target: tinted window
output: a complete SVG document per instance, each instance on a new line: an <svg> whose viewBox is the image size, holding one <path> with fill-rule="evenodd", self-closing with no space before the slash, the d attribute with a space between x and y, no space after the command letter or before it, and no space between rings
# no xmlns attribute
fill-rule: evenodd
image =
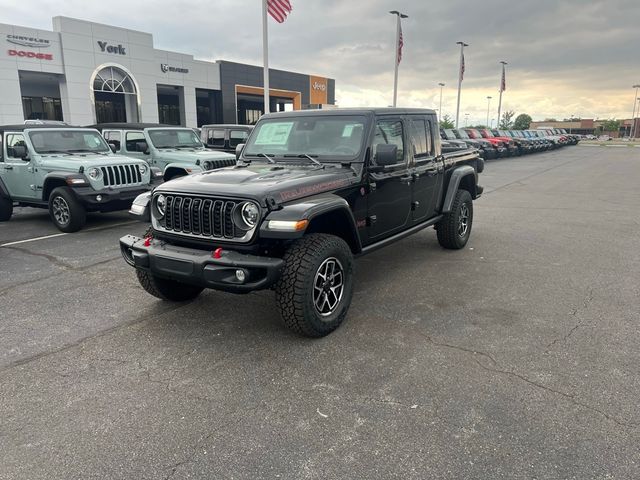
<svg viewBox="0 0 640 480"><path fill-rule="evenodd" d="M429 133L430 124L423 119L412 119L411 123L412 127L411 128L413 148L414 157L417 160L423 159L431 155L431 139Z"/></svg>
<svg viewBox="0 0 640 480"><path fill-rule="evenodd" d="M397 146L397 163L404 163L404 150L403 129L402 122L398 120L394 121L381 120L376 123L375 134L373 142L373 150L375 155L377 145L382 144L389 144Z"/></svg>
<svg viewBox="0 0 640 480"><path fill-rule="evenodd" d="M108 143L112 143L116 146L116 150L119 151L121 147L121 136L122 136L120 131L104 131L104 136Z"/></svg>
<svg viewBox="0 0 640 480"><path fill-rule="evenodd" d="M248 132L243 130L231 130L230 132L229 139L229 143L231 147L235 147L239 144L244 143L248 136Z"/></svg>
<svg viewBox="0 0 640 480"><path fill-rule="evenodd" d="M136 152L137 150L136 144L145 140L144 134L140 132L126 132L126 149L131 152Z"/></svg>
<svg viewBox="0 0 640 480"><path fill-rule="evenodd" d="M225 129L209 129L207 139L207 144L213 146L224 146L225 140L224 141L225 133Z"/></svg>
<svg viewBox="0 0 640 480"><path fill-rule="evenodd" d="M13 148L15 146L26 146L23 134L7 134L7 158L20 158L14 153Z"/></svg>

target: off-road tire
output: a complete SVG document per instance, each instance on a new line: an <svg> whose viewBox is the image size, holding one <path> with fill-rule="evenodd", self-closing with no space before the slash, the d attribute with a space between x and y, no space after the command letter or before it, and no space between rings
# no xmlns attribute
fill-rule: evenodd
<svg viewBox="0 0 640 480"><path fill-rule="evenodd" d="M8 198L0 197L0 221L4 222L5 221L9 221L12 215L13 211L13 204L12 200Z"/></svg>
<svg viewBox="0 0 640 480"><path fill-rule="evenodd" d="M68 233L75 232L81 229L86 224L86 210L82 204L77 199L68 187L56 187L51 193L49 197L49 211L51 219L56 227L63 232ZM69 215L68 221L65 223L58 221L54 212L56 201L57 198L61 198L67 206Z"/></svg>
<svg viewBox="0 0 640 480"><path fill-rule="evenodd" d="M275 287L277 305L285 326L299 334L310 337L322 337L330 333L340 326L346 316L350 305L353 292L353 277L354 265L352 252L344 240L336 236L325 234L309 234L298 240L289 247L284 256L284 265L281 277ZM313 300L314 284L318 271L323 264L331 258L338 259L343 272L343 289L342 294L335 308L328 316L322 316L317 310Z"/></svg>
<svg viewBox="0 0 640 480"><path fill-rule="evenodd" d="M190 300L195 298L203 291L202 287L186 284L172 280L161 278L142 270L136 269L136 274L140 284L148 293L163 300L178 302Z"/></svg>
<svg viewBox="0 0 640 480"><path fill-rule="evenodd" d="M460 249L465 246L470 236L473 219L473 204L471 194L466 190L458 190L455 195L451 211L445 214L443 218L436 225L437 236L439 244L444 248L449 249ZM465 234L461 236L459 232L461 215L465 205L468 212L468 222Z"/></svg>

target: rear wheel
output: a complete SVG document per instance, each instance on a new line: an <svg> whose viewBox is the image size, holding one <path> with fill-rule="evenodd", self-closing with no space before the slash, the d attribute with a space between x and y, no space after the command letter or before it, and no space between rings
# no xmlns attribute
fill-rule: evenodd
<svg viewBox="0 0 640 480"><path fill-rule="evenodd" d="M179 302L194 299L203 291L202 287L195 286L171 280L158 277L148 272L142 270L136 269L137 277L141 286L150 294L163 300L174 301Z"/></svg>
<svg viewBox="0 0 640 480"><path fill-rule="evenodd" d="M51 218L58 229L67 233L75 232L81 229L86 224L86 211L83 205L77 200L75 196L68 187L57 187L51 193L49 199L49 210Z"/></svg>
<svg viewBox="0 0 640 480"><path fill-rule="evenodd" d="M340 237L324 234L310 234L295 242L287 251L284 257L285 265L280 279L275 288L278 307L285 325L290 329L300 334L311 337L322 337L332 332L344 321L350 305L353 291L353 257L349 247Z"/></svg>
<svg viewBox="0 0 640 480"><path fill-rule="evenodd" d="M7 221L11 218L13 211L13 203L11 199L1 197L0 200L0 221Z"/></svg>
<svg viewBox="0 0 640 480"><path fill-rule="evenodd" d="M470 193L466 190L458 190L455 196L451 211L445 215L436 226L438 240L441 246L447 249L460 249L465 246L470 236L473 219L473 205Z"/></svg>

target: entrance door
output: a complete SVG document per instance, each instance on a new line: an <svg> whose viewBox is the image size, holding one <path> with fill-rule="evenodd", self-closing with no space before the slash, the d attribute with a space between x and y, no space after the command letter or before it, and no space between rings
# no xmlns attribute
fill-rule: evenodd
<svg viewBox="0 0 640 480"><path fill-rule="evenodd" d="M405 134L402 120L398 118L392 118L377 121L372 148L373 155L372 164L375 170L375 155L377 145L384 144L396 145L398 150L397 164L385 167L383 171L370 173L370 180L368 200L368 227L369 240L378 241L401 230L411 221L411 205L412 179L407 165L408 154L405 144Z"/></svg>
<svg viewBox="0 0 640 480"><path fill-rule="evenodd" d="M97 123L118 123L127 122L126 108L125 103L125 95L117 93L99 92L95 92L95 102Z"/></svg>

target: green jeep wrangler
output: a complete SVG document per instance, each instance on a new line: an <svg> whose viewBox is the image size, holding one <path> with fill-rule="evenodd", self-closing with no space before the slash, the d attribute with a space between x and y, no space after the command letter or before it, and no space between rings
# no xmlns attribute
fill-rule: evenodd
<svg viewBox="0 0 640 480"><path fill-rule="evenodd" d="M193 129L184 127L155 124L110 123L95 125L116 153L145 160L148 164L161 170L165 181L181 176L236 165L236 159L235 154L213 151L205 148L198 135Z"/></svg>
<svg viewBox="0 0 640 480"><path fill-rule="evenodd" d="M115 155L97 130L88 128L47 125L10 125L0 127L0 221L8 221L12 215L14 205L47 208L55 225L63 232L73 232L81 229L85 224L87 211L105 212L128 209L136 196L151 189L156 181L162 182L162 172L158 169L151 168L142 160Z"/></svg>

